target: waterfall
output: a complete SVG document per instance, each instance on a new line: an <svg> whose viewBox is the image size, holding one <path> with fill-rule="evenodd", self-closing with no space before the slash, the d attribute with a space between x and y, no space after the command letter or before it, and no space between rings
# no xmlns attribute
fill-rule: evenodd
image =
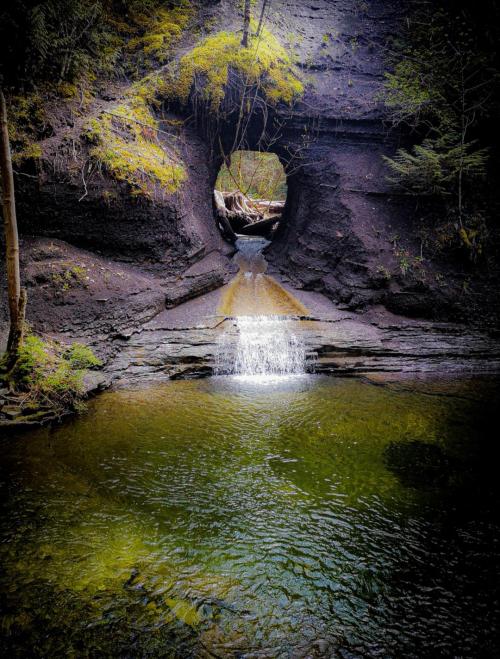
<svg viewBox="0 0 500 659"><path fill-rule="evenodd" d="M237 335L233 332L227 331L222 334L219 342L215 374L228 374L252 377L293 375L305 373L306 357L306 349L301 337L293 331L293 321L285 316L273 316L256 315L252 316L238 316L235 320Z"/></svg>
<svg viewBox="0 0 500 659"><path fill-rule="evenodd" d="M239 239L236 244L238 251L234 259L240 270L228 287L219 306L219 313L225 316L224 331L219 335L215 368L215 375L234 375L251 378L276 377L303 374L306 370L306 349L297 319L309 313L303 304L273 278L266 274L267 263L262 252L269 243L261 237L245 237Z"/></svg>

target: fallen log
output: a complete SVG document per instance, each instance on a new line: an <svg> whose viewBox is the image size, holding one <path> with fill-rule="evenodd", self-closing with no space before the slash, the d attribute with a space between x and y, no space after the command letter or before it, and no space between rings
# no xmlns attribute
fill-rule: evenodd
<svg viewBox="0 0 500 659"><path fill-rule="evenodd" d="M243 215L248 217L250 222L259 220L263 215L251 207L251 200L238 191L234 192L223 192L222 194L226 208L229 213L234 213L237 215Z"/></svg>
<svg viewBox="0 0 500 659"><path fill-rule="evenodd" d="M250 200L251 206L263 214L282 214L285 206L285 201L275 201L263 200L257 199L259 200Z"/></svg>
<svg viewBox="0 0 500 659"><path fill-rule="evenodd" d="M230 241L236 241L236 234L230 223L227 211L222 193L217 190L214 190L214 201L218 222L223 235Z"/></svg>
<svg viewBox="0 0 500 659"><path fill-rule="evenodd" d="M282 215L285 203L284 201L260 200L253 200L247 197L239 191L229 192L222 192L214 189L214 200L219 221L223 227L230 227L231 232L246 235L269 235L275 230Z"/></svg>
<svg viewBox="0 0 500 659"><path fill-rule="evenodd" d="M262 235L264 236L271 232L274 228L274 225L278 225L280 217L276 216L274 217L266 218L253 223L248 225L241 229L241 233L245 235Z"/></svg>

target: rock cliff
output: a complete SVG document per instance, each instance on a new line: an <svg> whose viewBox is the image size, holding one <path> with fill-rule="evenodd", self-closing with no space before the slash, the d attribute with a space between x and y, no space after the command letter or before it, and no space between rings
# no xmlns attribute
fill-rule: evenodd
<svg viewBox="0 0 500 659"><path fill-rule="evenodd" d="M389 130L380 96L388 49L404 15L404 3L387 0L368 2L340 0L273 0L267 28L288 48L304 80L305 94L291 107L281 104L266 113L267 126L259 114L249 123L244 146L255 149L263 131L277 128L269 147L287 164L293 152L296 156L289 168L289 192L282 226L267 255L273 273L298 288L318 291L353 310L381 304L396 313L438 319L464 319L489 297L478 276L478 294L461 264L431 258L425 253L417 230L425 207L395 193L387 181L382 155L394 153L401 137ZM158 135L160 145L175 133L176 145L186 169L186 180L171 195L156 189L148 200L131 194L127 183L114 180L103 168L91 168L90 145L83 135L85 122L112 110L129 92L129 84L104 84L100 93L82 112L78 99L64 108L53 106L51 132L41 143L43 155L36 170L25 168L16 178L20 228L23 239L23 269L29 290L28 316L38 329L59 333L62 329L98 327L109 336L153 316L164 306L168 307L222 285L230 275L229 257L234 248L221 237L213 214L212 191L221 161L213 147L218 143L230 150L234 135L234 115L216 125L219 134L208 139L202 125L191 118L193 107L181 108L163 99ZM172 56L175 61L197 42L200 28L207 34L221 30L240 30L242 20L235 3L223 0L201 4L196 24L183 36Z"/></svg>

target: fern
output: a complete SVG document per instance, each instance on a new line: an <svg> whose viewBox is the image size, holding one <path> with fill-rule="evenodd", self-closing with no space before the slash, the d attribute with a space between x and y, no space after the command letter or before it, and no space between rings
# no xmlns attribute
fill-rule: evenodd
<svg viewBox="0 0 500 659"><path fill-rule="evenodd" d="M447 195L451 194L453 185L461 172L467 180L485 176L488 156L488 149L474 149L475 142L460 143L455 135L446 135L438 139L425 139L422 144L414 146L411 150L399 149L393 158L383 156L392 173L387 179L410 194Z"/></svg>

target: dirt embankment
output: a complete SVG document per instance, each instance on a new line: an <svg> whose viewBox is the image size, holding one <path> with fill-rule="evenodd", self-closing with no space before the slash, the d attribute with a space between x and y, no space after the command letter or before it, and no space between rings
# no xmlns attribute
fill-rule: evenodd
<svg viewBox="0 0 500 659"><path fill-rule="evenodd" d="M494 267L488 271L431 253L422 244L419 223L424 209L407 198L396 195L387 182L382 156L395 153L399 137L387 131L379 96L384 77L386 41L401 21L403 5L392 0L374 3L353 3L346 0L328 1L276 0L272 5L269 28L292 50L306 82L306 96L291 109L283 106L270 118L281 127L271 148L284 160L293 147L302 157L289 172L289 193L282 226L268 254L271 271L297 288L318 291L355 311L382 304L395 313L438 319L475 319L486 308L494 319ZM19 222L22 239L23 277L28 289L28 318L36 330L69 337L88 337L105 351L111 337L132 331L162 310L221 286L231 275L229 259L234 247L222 239L213 214L212 195L219 159L215 158L210 144L190 118L190 113L163 116L170 126L180 124L177 142L188 176L176 192L167 194L160 189L148 200L131 194L129 186L112 178L103 167L90 170L89 142L80 135L83 122L115 107L127 93L127 85L105 85L82 117L68 109L54 108L53 132L41 145L43 153L36 171L26 170L16 176ZM218 31L222 14L226 29L239 29L240 19L232 3L223 0L206 7L213 14L212 31ZM5 288L1 288L0 326L6 328ZM194 32L178 46L180 55L198 38ZM221 142L231 143L231 122L222 131ZM247 147L252 148L253 135L261 132L249 126Z"/></svg>

